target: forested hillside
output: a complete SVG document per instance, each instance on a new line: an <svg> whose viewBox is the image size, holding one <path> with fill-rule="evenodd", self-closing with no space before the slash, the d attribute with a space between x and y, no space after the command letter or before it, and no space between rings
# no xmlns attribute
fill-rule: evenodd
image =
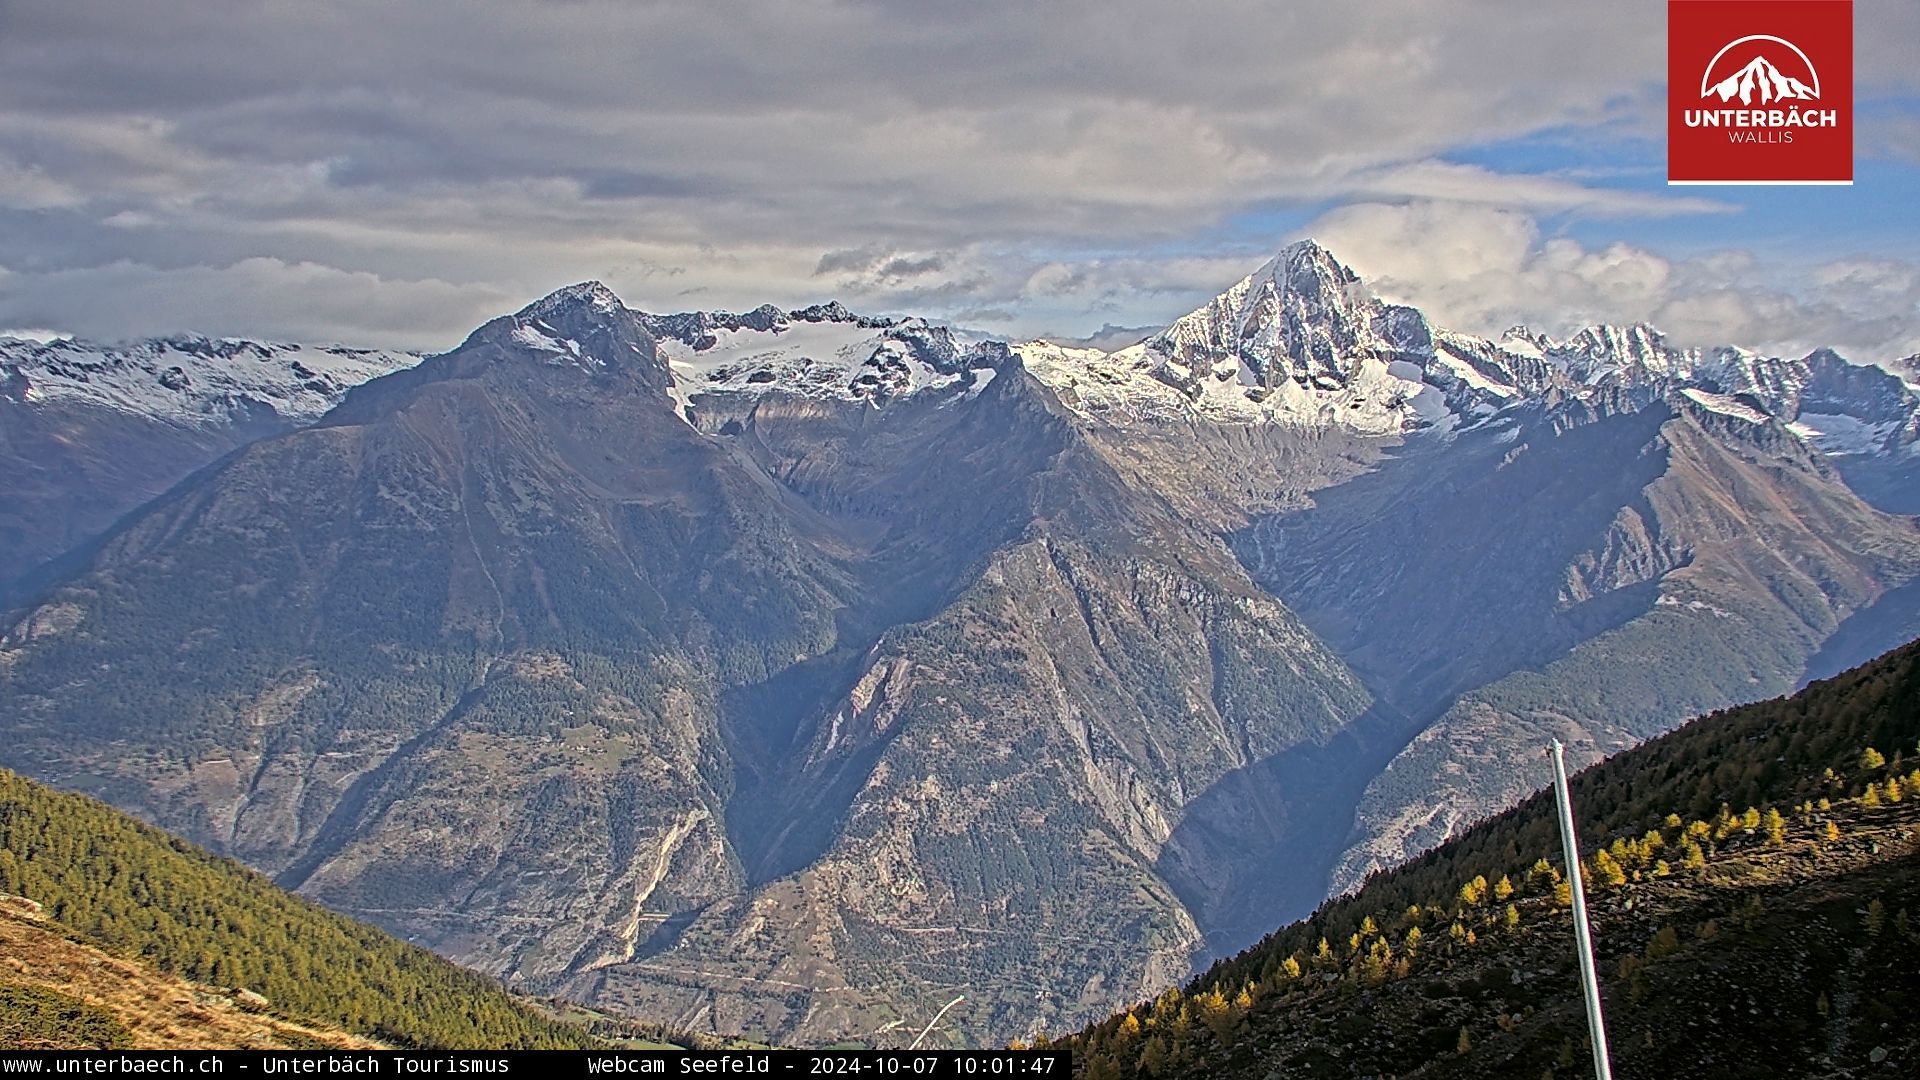
<svg viewBox="0 0 1920 1080"><path fill-rule="evenodd" d="M591 1045L591 1036L512 997L496 984L383 933L287 893L264 877L135 821L89 798L57 792L0 769L0 893L23 896L38 905L41 920L102 951L198 983L264 996L266 1011L406 1046L458 1048L557 1048ZM62 1000L72 996L54 988L9 986L9 971L0 968L0 987L20 1012L46 1016L47 1031L89 1031L102 1042L119 1045L123 1037L108 1017ZM0 963L23 947L10 934L0 942ZM79 1028L54 1027L64 1016Z"/></svg>
<svg viewBox="0 0 1920 1080"><path fill-rule="evenodd" d="M1920 642L1794 695L1714 714L1587 771L1573 781L1616 1065L1620 1077L1911 1076L1920 1066L1920 924ZM1587 1075L1585 1033L1571 943L1569 901L1550 796L1544 793L1215 966L1199 978L1067 1039L1083 1076L1407 1077Z"/></svg>

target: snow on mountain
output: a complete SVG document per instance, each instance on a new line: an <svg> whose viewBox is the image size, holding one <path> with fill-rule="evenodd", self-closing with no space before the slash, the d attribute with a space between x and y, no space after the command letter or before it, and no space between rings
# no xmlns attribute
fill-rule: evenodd
<svg viewBox="0 0 1920 1080"><path fill-rule="evenodd" d="M1028 370L1084 415L1112 420L1169 421L1196 414L1220 422L1344 428L1366 436L1465 430L1491 420L1505 408L1553 393L1581 398L1622 389L1762 425L1775 422L1829 455L1920 453L1920 360L1892 362L1892 370L1853 364L1827 349L1789 360L1734 347L1679 349L1649 324L1588 326L1562 341L1520 326L1506 331L1497 341L1435 327L1417 309L1383 302L1323 247L1308 241L1297 243L1207 304L1140 344L1111 353L1036 342L1015 346Z"/></svg>
<svg viewBox="0 0 1920 1080"><path fill-rule="evenodd" d="M881 402L931 389L983 387L1011 355L1004 343L976 339L918 318L895 320L854 315L837 302L784 312L769 305L745 313L707 312L638 316L656 338L672 372L677 396L740 395L784 392L808 397Z"/></svg>
<svg viewBox="0 0 1920 1080"><path fill-rule="evenodd" d="M1430 381L1425 373L1436 357L1432 331L1419 311L1376 301L1352 272L1310 240L1292 246L1209 303L1144 342L1108 355L1041 342L1017 347L1030 371L1053 387L1066 403L1087 413L1170 419L1185 408L1217 420L1244 423L1272 421L1307 427L1340 426L1375 435L1453 425L1461 412L1491 413L1500 394L1471 361L1453 356L1461 370Z"/></svg>
<svg viewBox="0 0 1920 1080"><path fill-rule="evenodd" d="M1826 413L1807 411L1788 425L1789 429L1825 453L1834 456L1870 455L1884 452L1899 433L1899 424L1885 422L1874 424L1844 413Z"/></svg>
<svg viewBox="0 0 1920 1080"><path fill-rule="evenodd" d="M1688 386L1680 391L1682 395L1713 412L1743 420L1758 425L1765 425L1771 419L1768 415L1736 398Z"/></svg>
<svg viewBox="0 0 1920 1080"><path fill-rule="evenodd" d="M1831 350L1821 349L1797 359L1770 357L1742 348L1682 349L1672 346L1652 327L1638 325L1629 328L1593 327L1582 331L1564 345L1544 340L1543 356L1588 386L1644 386L1664 391L1695 390L1694 401L1706 405L1703 394L1715 399L1720 413L1776 420L1829 455L1920 453L1920 391L1882 368L1852 363Z"/></svg>
<svg viewBox="0 0 1920 1080"><path fill-rule="evenodd" d="M173 337L110 346L69 339L44 342L0 338L0 396L21 404L94 406L194 427L218 426L257 418L264 407L294 426L310 423L332 408L352 386L419 363L419 353L311 346L223 338Z"/></svg>

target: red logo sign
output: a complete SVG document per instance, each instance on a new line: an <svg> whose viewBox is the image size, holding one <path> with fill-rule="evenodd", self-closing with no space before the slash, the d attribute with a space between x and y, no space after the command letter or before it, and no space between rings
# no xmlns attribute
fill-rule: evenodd
<svg viewBox="0 0 1920 1080"><path fill-rule="evenodd" d="M1669 0L1668 179L1673 184L1851 184L1853 177L1852 0Z"/></svg>

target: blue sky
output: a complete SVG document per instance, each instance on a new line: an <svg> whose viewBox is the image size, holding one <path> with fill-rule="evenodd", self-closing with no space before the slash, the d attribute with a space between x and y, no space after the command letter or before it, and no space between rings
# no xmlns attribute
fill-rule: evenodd
<svg viewBox="0 0 1920 1080"><path fill-rule="evenodd" d="M12 0L0 16L0 327L118 338L181 330L425 348L449 347L477 322L568 282L597 277L648 310L804 304L834 296L859 309L927 314L1017 337L1165 323L1229 285L1290 239L1314 234L1386 296L1420 304L1441 324L1482 333L1519 321L1561 333L1587 322L1651 320L1686 343L1738 342L1781 351L1832 343L1866 359L1920 350L1920 226L1910 208L1920 193L1920 4L1858 6L1858 184L1836 188L1670 188L1663 182L1664 3L1654 0L1583 6L1376 0L1303 8L1250 0L893 2L889 0L418 0L403 6L355 0L288 5L225 0L168 11L118 0Z"/></svg>

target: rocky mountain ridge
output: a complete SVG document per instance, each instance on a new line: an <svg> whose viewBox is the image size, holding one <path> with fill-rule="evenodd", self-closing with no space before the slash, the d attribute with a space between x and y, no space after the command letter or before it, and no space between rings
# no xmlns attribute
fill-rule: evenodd
<svg viewBox="0 0 1920 1080"><path fill-rule="evenodd" d="M1168 982L1375 868L1414 854L1527 793L1513 748L1559 733L1581 761L1660 732L1692 713L1787 689L1819 665L1856 659L1905 625L1920 532L1848 490L1845 461L1904 462L1905 387L1879 370L1670 349L1650 328L1595 329L1562 343L1519 330L1496 342L1434 329L1414 310L1380 302L1324 249L1300 244L1165 333L1114 354L994 343L922 322L859 317L839 307L649 316L588 281L482 325L459 348L351 389L317 424L249 443L142 509L48 577L0 633L0 719L10 763L112 800L276 875L283 884L523 986L694 1028L805 1042L886 1041L961 992L939 1039L975 1042L1073 1022ZM1842 414L1885 434L1850 456L1801 429Z"/></svg>

